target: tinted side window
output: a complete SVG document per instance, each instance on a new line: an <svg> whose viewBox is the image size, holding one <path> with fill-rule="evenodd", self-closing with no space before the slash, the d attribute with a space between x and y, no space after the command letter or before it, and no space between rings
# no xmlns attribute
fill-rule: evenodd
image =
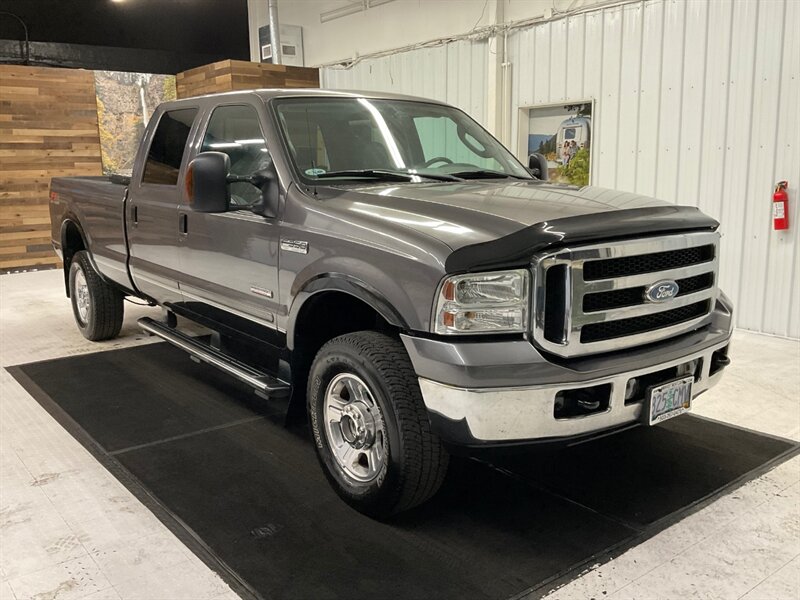
<svg viewBox="0 0 800 600"><path fill-rule="evenodd" d="M168 111L162 115L150 146L144 170L142 182L147 183L173 185L177 184L180 167L190 130L198 111L194 108Z"/></svg>
<svg viewBox="0 0 800 600"><path fill-rule="evenodd" d="M226 153L230 159L230 174L235 175L250 175L265 167L269 158L264 137L262 133L257 112L251 106L221 106L213 111L202 145L201 151L214 151ZM238 182L230 185L232 205L246 205L259 200L261 191L249 183Z"/></svg>

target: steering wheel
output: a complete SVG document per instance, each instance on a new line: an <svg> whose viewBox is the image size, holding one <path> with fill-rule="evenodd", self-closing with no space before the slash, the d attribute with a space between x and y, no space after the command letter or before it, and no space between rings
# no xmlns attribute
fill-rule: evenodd
<svg viewBox="0 0 800 600"><path fill-rule="evenodd" d="M439 157L434 157L425 162L424 165L427 168L438 162L449 165L453 164L452 160L446 157L442 156L437 156Z"/></svg>

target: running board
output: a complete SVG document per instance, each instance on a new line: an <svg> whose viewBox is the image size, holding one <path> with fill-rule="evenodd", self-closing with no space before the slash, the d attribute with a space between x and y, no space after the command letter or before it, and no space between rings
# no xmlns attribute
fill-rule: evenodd
<svg viewBox="0 0 800 600"><path fill-rule="evenodd" d="M187 352L194 358L215 367L249 385L253 387L259 395L272 398L287 396L290 392L291 388L290 384L275 377L254 368L214 348L209 345L149 317L142 317L137 322L139 327L145 331L157 336Z"/></svg>

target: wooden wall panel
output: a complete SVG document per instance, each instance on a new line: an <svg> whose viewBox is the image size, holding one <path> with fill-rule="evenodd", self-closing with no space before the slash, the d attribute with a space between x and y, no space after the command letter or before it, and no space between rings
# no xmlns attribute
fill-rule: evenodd
<svg viewBox="0 0 800 600"><path fill-rule="evenodd" d="M178 99L220 92L264 88L319 88L319 70L314 68L299 67L231 60L225 60L186 71L178 74L176 80Z"/></svg>
<svg viewBox="0 0 800 600"><path fill-rule="evenodd" d="M184 98L231 90L231 61L226 60L185 71L176 75L177 98Z"/></svg>
<svg viewBox="0 0 800 600"><path fill-rule="evenodd" d="M59 262L50 244L49 198L48 193L50 177L57 176L101 175L102 171L93 73L91 71L10 65L0 65L0 272L36 267L55 266Z"/></svg>

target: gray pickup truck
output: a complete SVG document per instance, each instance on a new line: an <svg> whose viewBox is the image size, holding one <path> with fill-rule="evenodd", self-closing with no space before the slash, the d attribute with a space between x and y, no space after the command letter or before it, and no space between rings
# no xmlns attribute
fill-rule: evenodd
<svg viewBox="0 0 800 600"><path fill-rule="evenodd" d="M79 330L90 340L109 339L119 334L126 295L163 307L163 319L141 318L139 326L244 382L266 399L283 397L293 414L307 414L320 463L337 494L357 509L380 519L431 498L441 484L451 451L589 438L638 425L650 426L689 410L694 398L716 383L727 364L732 305L717 287L719 224L696 209L607 189L555 185L539 179L543 158L533 156L527 168L464 112L439 102L392 95L308 90L257 90L186 99L161 105L151 117L129 178L53 178L50 191L53 245L63 259L66 288ZM207 327L213 334L198 339L178 330L177 315Z"/></svg>

